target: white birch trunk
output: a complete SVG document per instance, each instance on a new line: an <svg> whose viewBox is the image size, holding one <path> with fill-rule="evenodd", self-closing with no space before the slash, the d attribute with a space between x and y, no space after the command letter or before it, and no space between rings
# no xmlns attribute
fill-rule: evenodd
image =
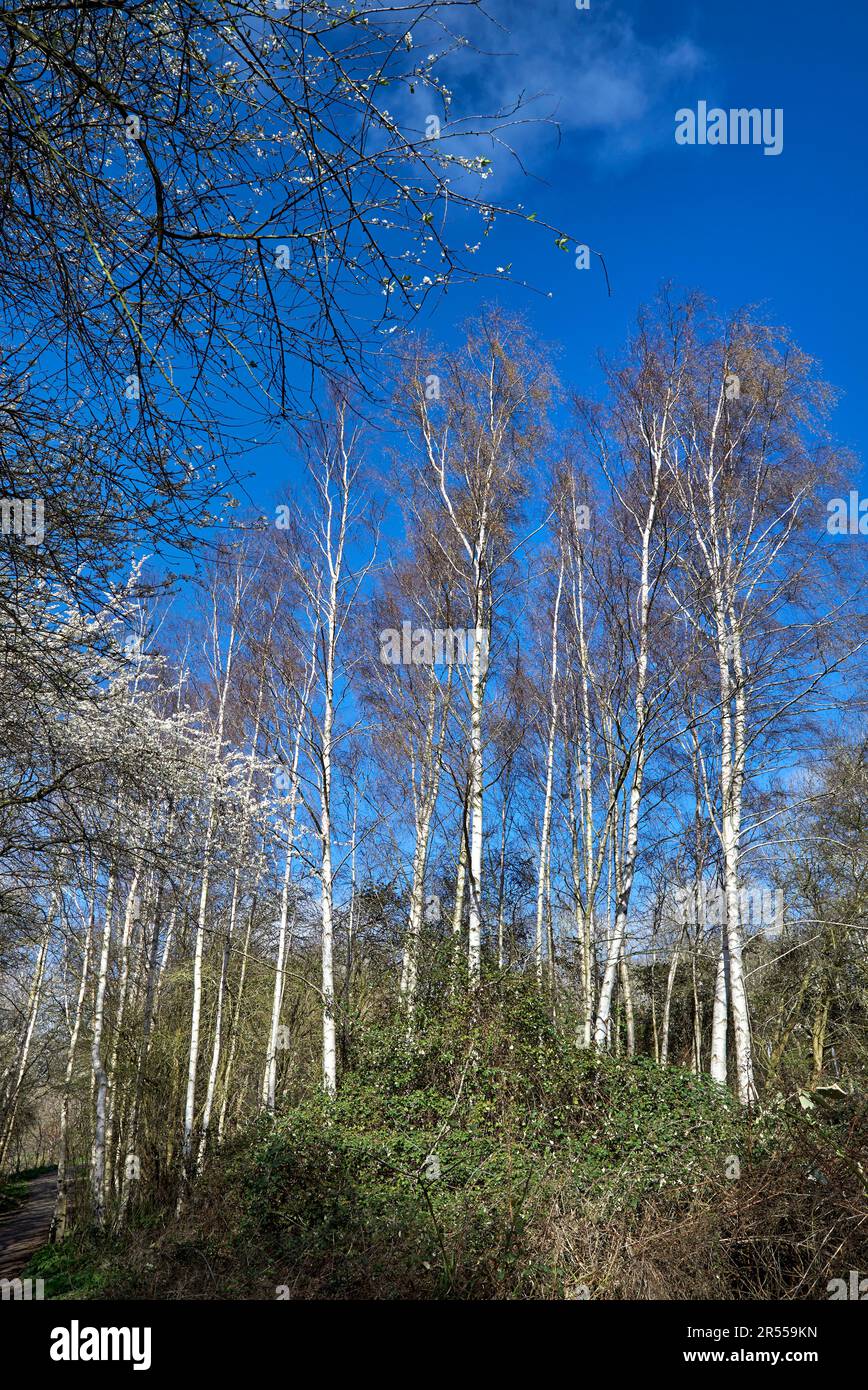
<svg viewBox="0 0 868 1390"><path fill-rule="evenodd" d="M242 801L239 851L234 870L232 892L227 930L222 954L212 1046L212 1054L200 1127L200 1135L196 1165L196 1173L201 1169L206 1155L222 1050L224 1001L228 975L230 953L234 935L242 873L247 871L246 854L250 827L251 807L256 755L260 732L265 682L264 667L260 672L260 677L251 743L249 765Z"/></svg>
<svg viewBox="0 0 868 1390"><path fill-rule="evenodd" d="M716 1081L725 1086L727 1082L727 1035L729 1004L729 965L726 927L722 925L720 947L716 970L711 1032L710 1075Z"/></svg>
<svg viewBox="0 0 868 1390"><path fill-rule="evenodd" d="M459 851L458 856L452 920L453 962L453 973L452 988L454 989L461 956L461 948L468 848L468 818L470 795L470 784L468 780L462 811Z"/></svg>
<svg viewBox="0 0 868 1390"><path fill-rule="evenodd" d="M120 944L120 968L118 986L118 999L109 1065L107 1070L106 1123L105 1149L107 1176L107 1188L112 1184L116 1165L113 1144L115 1126L116 1090L114 1083L117 1072L117 1064L126 1006L129 978L129 953L132 930L139 913L138 887L140 880L140 859L135 868L127 897Z"/></svg>
<svg viewBox="0 0 868 1390"><path fill-rule="evenodd" d="M221 1105L217 1133L218 1146L222 1144L225 1132L230 1092L239 1039L239 1025L245 989L250 942L257 900L256 893L262 872L263 856L260 855L257 871L254 877L254 892L248 916L239 975L238 989L230 1032L231 1039L226 1068L223 1080Z"/></svg>
<svg viewBox="0 0 868 1390"><path fill-rule="evenodd" d="M194 1135L196 1111L196 1092L200 1038L203 978L203 957L208 898L217 815L217 800L225 714L236 635L237 605L237 592L236 588L236 608L232 616L224 675L220 692L213 767L210 782L206 835L202 861L202 873L194 950L192 1002L183 1137L184 1180L192 1176L194 1152ZM215 605L214 619L214 650L219 651L217 631L218 618ZM179 1208L183 1200L183 1182L179 1197ZM241 583L239 574L235 583Z"/></svg>
<svg viewBox="0 0 868 1390"><path fill-rule="evenodd" d="M650 578L650 545L656 516L661 458L660 448L653 449L654 468L652 486L642 531L641 564L638 597L639 646L635 679L635 765L629 800L626 840L617 890L615 921L599 998L594 1029L594 1044L599 1049L605 1048L608 1034L613 991L626 936L627 919L637 856L641 802L646 753L646 732L647 718L646 691L649 649L649 621L651 597Z"/></svg>
<svg viewBox="0 0 868 1390"><path fill-rule="evenodd" d="M93 896L88 916L84 944L81 975L68 1048L61 1107L58 1164L57 1192L50 1235L51 1240L62 1239L65 1232L67 1213L66 1177L68 1162L68 1142L70 1101L76 1054L87 988L96 913L96 887L94 883Z"/></svg>
<svg viewBox="0 0 868 1390"><path fill-rule="evenodd" d="M543 980L543 918L549 859L554 757L558 717L557 678L558 646L558 621L563 582L564 566L561 560L552 621L551 652L551 674L549 694L549 727L546 758L546 775L538 870L535 934L535 961L537 981L541 989Z"/></svg>
<svg viewBox="0 0 868 1390"><path fill-rule="evenodd" d="M105 1187L105 1141L107 1077L102 1060L102 1044L105 1008L105 999L110 951L115 878L111 870L107 885L103 934L97 976L91 1054L91 1066L92 1086L95 1093L95 1122L91 1156L91 1186L94 1220L99 1230L105 1226Z"/></svg>
<svg viewBox="0 0 868 1390"><path fill-rule="evenodd" d="M277 1063L280 1017L285 985L284 975L287 946L287 933L295 821L298 793L298 768L302 721L300 716L294 746L288 817L284 873L282 889L277 958L272 1003L271 1022L262 1090L262 1104L267 1113L273 1113L275 1107Z"/></svg>
<svg viewBox="0 0 868 1390"><path fill-rule="evenodd" d="M484 840L483 821L483 735L482 720L485 680L483 645L488 646L478 619L474 632L470 690L471 714L470 767L471 776L470 787L469 909L468 922L468 977L471 988L478 986L481 977L482 887L482 873ZM481 616L481 590L476 612Z"/></svg>
<svg viewBox="0 0 868 1390"><path fill-rule="evenodd" d="M337 1086L334 963L334 927L330 797L331 775L331 713L327 713L324 726L322 808L321 821L321 900L322 922L322 987L323 1019L322 1032L323 1050L322 1063L323 1085L327 1095L335 1095Z"/></svg>
<svg viewBox="0 0 868 1390"><path fill-rule="evenodd" d="M400 997L407 1011L408 1032L412 1033L418 979L419 951L425 901L425 877L428 861L431 825L439 791L442 762L442 747L449 701L445 704L439 737L436 737L436 710L437 688L435 681L432 686L430 709L420 770L416 820L416 833L414 846L409 914L400 984Z"/></svg>

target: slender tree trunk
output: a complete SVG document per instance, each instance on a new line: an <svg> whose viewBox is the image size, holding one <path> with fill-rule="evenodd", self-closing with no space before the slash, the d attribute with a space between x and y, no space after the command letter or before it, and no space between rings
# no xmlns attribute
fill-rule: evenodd
<svg viewBox="0 0 868 1390"><path fill-rule="evenodd" d="M721 926L721 939L716 972L711 1034L710 1073L713 1079L723 1085L727 1083L727 1036L729 1001L729 956L726 927Z"/></svg>
<svg viewBox="0 0 868 1390"><path fill-rule="evenodd" d="M153 1024L156 1013L157 997L157 963L164 888L163 880L161 875L158 881L151 934L147 952L146 975L141 1046L139 1052L134 1093L127 1134L127 1149L129 1154L135 1157L138 1144L138 1130L146 1067L150 1052ZM132 1177L125 1164L121 1192L121 1220L125 1218L129 1205Z"/></svg>
<svg viewBox="0 0 868 1390"><path fill-rule="evenodd" d="M729 996L734 1028L736 1091L742 1104L749 1104L757 1097L753 1076L752 1047L743 961L743 942L740 917L739 876L741 809L745 741L743 679L740 673L740 653L737 630L728 633L722 597L719 593L716 597L721 698L721 774L722 794L721 823L726 911L726 935L729 971ZM730 653L735 667L735 691L729 673Z"/></svg>
<svg viewBox="0 0 868 1390"><path fill-rule="evenodd" d="M812 1029L812 1046L813 1068L810 1084L811 1089L818 1086L822 1078L824 1064L825 1046L826 1035L831 1003L830 997L824 988L817 1006Z"/></svg>
<svg viewBox="0 0 868 1390"><path fill-rule="evenodd" d="M639 816L644 762L640 761L636 768L630 795L628 828L624 864L616 888L615 919L603 980L601 985L594 1028L594 1045L599 1050L606 1048L613 992L626 936L627 919L638 845Z"/></svg>
<svg viewBox="0 0 868 1390"><path fill-rule="evenodd" d="M693 1009L692 1013L693 1025L693 1061L692 1065L694 1073L698 1076L702 1071L702 1016L697 975L697 958L698 944L695 942L691 955L692 991Z"/></svg>
<svg viewBox="0 0 868 1390"><path fill-rule="evenodd" d="M333 1096L336 1092L336 1039L335 1016L333 896L331 842L330 790L331 782L331 740L332 720L330 706L324 723L321 831L321 900L322 922L323 1082L326 1093Z"/></svg>
<svg viewBox="0 0 868 1390"><path fill-rule="evenodd" d="M254 890L248 917L239 975L238 988L230 1034L230 1047L222 1087L222 1097L217 1135L218 1146L222 1144L225 1132L231 1084L233 1078L239 1038L239 1026L246 981L250 942L257 901L256 891L262 871L262 856L260 856L259 866L254 878Z"/></svg>
<svg viewBox="0 0 868 1390"><path fill-rule="evenodd" d="M68 1208L67 1183L69 1116L72 1083L74 1074L76 1054L87 987L96 914L96 886L94 882L92 899L88 917L83 952L81 975L68 1048L61 1107L58 1161L57 1191L50 1235L51 1242L64 1237L66 1227Z"/></svg>
<svg viewBox="0 0 868 1390"><path fill-rule="evenodd" d="M585 623L584 560L581 545L577 545L576 576L572 588L573 617L578 635L581 679L580 688L580 727L577 765L585 880L585 900L580 923L582 960L583 1006L581 1045L589 1049L593 1041L595 978L594 942L593 937L594 906L605 853L606 835L602 836L596 863L594 857L594 816L592 762L592 737L590 703L591 670ZM581 895L577 879L577 899L581 907ZM571 806L571 820L575 816Z"/></svg>
<svg viewBox="0 0 868 1390"><path fill-rule="evenodd" d="M29 995L25 1031L19 1051L17 1068L4 1110L2 1130L0 1134L0 1174L4 1169L5 1157L13 1132L20 1093L27 1067L32 1039L38 1014L56 896L52 895L44 935L40 945Z"/></svg>
<svg viewBox="0 0 868 1390"><path fill-rule="evenodd" d="M263 1107L269 1114L274 1113L276 1094L277 1057L279 1038L280 1019L285 983L285 967L287 948L287 933L293 854L294 828L298 791L298 764L301 724L299 726L295 744L288 820L277 957L272 1004L271 1022L261 1098Z"/></svg>
<svg viewBox="0 0 868 1390"><path fill-rule="evenodd" d="M470 828L469 879L470 897L468 923L468 977L471 989L479 985L481 974L483 832L483 737L482 720L485 678L483 646L487 649L487 642L481 625L482 613L481 587L479 588L476 609L476 624L474 631L470 689L471 712L470 780Z"/></svg>
<svg viewBox="0 0 868 1390"><path fill-rule="evenodd" d="M120 969L118 985L118 999L108 1073L109 1088L106 1103L106 1137L105 1141L107 1189L113 1188L116 1171L116 1157L114 1149L115 1118L118 1088L115 1083L117 1075L118 1059L125 1014L130 973L130 944L133 927L140 915L140 903L138 892L140 880L141 856L136 865L130 885L125 908L120 947Z"/></svg>
<svg viewBox="0 0 868 1390"><path fill-rule="evenodd" d="M624 1007L626 1038L626 1049L627 1055L632 1057L635 1053L635 1027L633 1001L628 960L623 946L620 964L620 984Z"/></svg>
<svg viewBox="0 0 868 1390"><path fill-rule="evenodd" d="M453 989L455 984L461 959L461 949L468 849L468 812L470 797L470 783L468 779L462 810L458 859L457 863L452 922L453 960Z"/></svg>
<svg viewBox="0 0 868 1390"><path fill-rule="evenodd" d="M408 1031L412 1032L418 978L419 952L425 900L424 887L429 851L431 825L439 791L442 756L442 742L445 731L446 709L439 737L435 739L436 723L436 684L432 690L420 771L408 925L403 956L400 986L400 996L408 1014Z"/></svg>
<svg viewBox="0 0 868 1390"><path fill-rule="evenodd" d="M235 606L231 621L225 669L220 694L214 757L209 795L207 828L202 860L202 873L194 950L193 986L183 1136L184 1173L178 1201L179 1209L183 1203L186 1182L193 1176L197 1078L200 1041L203 977L203 957L213 846L217 820L217 803L225 714L235 643L240 579L239 573L236 577ZM215 628L214 647L218 652L217 626L218 619L215 606L214 621Z"/></svg>
<svg viewBox="0 0 868 1390"><path fill-rule="evenodd" d="M156 980L154 995L154 1015L158 1017L160 999L168 962L173 944L178 909L176 904L172 908L169 918L164 945Z"/></svg>
<svg viewBox="0 0 868 1390"><path fill-rule="evenodd" d="M679 959L682 936L679 938L674 947L668 971L661 1024L660 1064L665 1066L668 1062L671 1005Z"/></svg>
<svg viewBox="0 0 868 1390"><path fill-rule="evenodd" d="M228 976L230 954L234 935L240 893L242 872L247 870L246 856L250 829L251 809L256 755L259 741L265 686L265 664L261 667L250 750L249 766L242 800L240 842L233 875L233 885L227 929L222 953L212 1045L212 1053L205 1098L200 1127L200 1136L195 1170L200 1171L206 1155L223 1045L224 999Z"/></svg>
<svg viewBox="0 0 868 1390"><path fill-rule="evenodd" d="M563 584L564 566L561 560L552 620L551 651L551 669L549 695L549 725L546 758L546 775L538 870L535 940L535 959L537 982L541 989L543 977L543 922L544 900L549 864L554 758L558 719L557 678L558 646L558 621Z"/></svg>
<svg viewBox="0 0 868 1390"><path fill-rule="evenodd" d="M594 1030L594 1043L599 1050L605 1047L614 985L626 937L627 919L638 850L640 812L645 764L648 711L646 699L649 647L649 622L651 605L650 546L655 523L661 459L659 449L653 451L654 468L652 489L642 530L640 578L638 596L639 623L634 705L635 729L634 773L630 792L625 844L618 884L614 929L600 993Z"/></svg>
<svg viewBox="0 0 868 1390"><path fill-rule="evenodd" d="M102 1060L102 1045L111 936L115 879L111 869L107 885L103 934L97 975L91 1055L91 1073L96 1102L94 1133L91 1158L91 1185L94 1220L98 1229L104 1228L106 1195L105 1188L105 1145L106 1107L108 1080Z"/></svg>
<svg viewBox="0 0 868 1390"><path fill-rule="evenodd" d="M504 792L501 820L501 840L499 860L498 887L497 945L498 969L503 970L505 962L504 940L505 902L505 886L508 803L506 789Z"/></svg>

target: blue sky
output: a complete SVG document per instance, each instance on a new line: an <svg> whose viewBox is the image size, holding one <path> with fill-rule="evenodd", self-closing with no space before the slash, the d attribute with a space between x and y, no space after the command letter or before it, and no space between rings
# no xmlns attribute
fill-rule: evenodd
<svg viewBox="0 0 868 1390"><path fill-rule="evenodd" d="M789 327L800 345L821 360L825 375L843 394L832 425L837 439L864 457L868 451L862 401L868 365L863 328L868 297L865 263L865 56L868 49L868 7L852 3L825 6L806 0L733 0L717 4L670 0L590 0L590 10L577 11L572 0L490 0L488 10L504 29L470 32L485 54L467 50L452 68L455 115L505 104L522 89L539 118L552 112L561 130L542 122L513 131L516 148L535 178L524 177L509 156L497 152L487 197L519 204L605 254L612 283L610 298L600 270L576 271L573 254L556 251L550 233L502 219L484 247L487 269L509 264L515 277L528 280L539 294L500 282L455 288L422 315L421 326L435 338L454 341L458 327L485 298L522 311L541 337L561 346L559 369L564 383L592 393L599 385L597 351L618 352L640 305L667 279L709 293L723 310L761 302L766 318ZM756 146L676 146L675 111L702 101L723 107L783 108L784 151L774 158ZM266 509L294 470L285 451L271 448L247 459L258 475L248 494Z"/></svg>

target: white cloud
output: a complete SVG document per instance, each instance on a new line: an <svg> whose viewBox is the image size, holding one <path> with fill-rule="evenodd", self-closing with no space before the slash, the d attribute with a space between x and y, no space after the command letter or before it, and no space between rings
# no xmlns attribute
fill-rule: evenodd
<svg viewBox="0 0 868 1390"><path fill-rule="evenodd" d="M585 146L590 158L608 161L633 157L672 138L672 112L681 101L684 82L706 63L705 55L689 36L675 34L652 41L638 36L631 18L606 8L577 11L560 0L499 0L488 9L497 26L487 25L478 11L466 11L464 29L469 45L450 62L455 114L509 109L522 96L529 121L508 126L508 141L523 158L554 152L555 142L551 121L556 122L564 141L572 135L599 138ZM501 178L508 161L500 154L498 174Z"/></svg>

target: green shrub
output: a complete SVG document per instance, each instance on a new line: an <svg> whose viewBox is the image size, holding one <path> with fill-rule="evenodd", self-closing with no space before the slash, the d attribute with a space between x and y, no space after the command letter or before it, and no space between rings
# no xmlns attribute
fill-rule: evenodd
<svg viewBox="0 0 868 1390"><path fill-rule="evenodd" d="M225 1146L207 1165L181 1218L142 1211L120 1237L74 1241L43 1257L50 1291L73 1296L274 1298L279 1289L294 1298L561 1298L584 1286L592 1298L813 1298L825 1296L825 1280L863 1263L865 1114L851 1097L769 1102L746 1116L721 1086L678 1067L587 1053L554 1028L538 993L521 981L506 979L419 1016L412 1040L403 1021L358 1031L337 1098L308 1097Z"/></svg>
<svg viewBox="0 0 868 1390"><path fill-rule="evenodd" d="M344 1078L338 1099L316 1098L292 1109L262 1131L235 1171L245 1215L245 1237L263 1242L292 1287L336 1297L518 1297L550 1278L533 1231L560 1204L607 1213L638 1208L649 1195L667 1191L681 1202L736 1149L740 1122L726 1093L706 1078L640 1061L596 1057L583 1052L557 1035L535 992L510 982L480 1000L460 997L448 1013L429 1021L408 1041L405 1025L370 1030L360 1044L354 1072Z"/></svg>

